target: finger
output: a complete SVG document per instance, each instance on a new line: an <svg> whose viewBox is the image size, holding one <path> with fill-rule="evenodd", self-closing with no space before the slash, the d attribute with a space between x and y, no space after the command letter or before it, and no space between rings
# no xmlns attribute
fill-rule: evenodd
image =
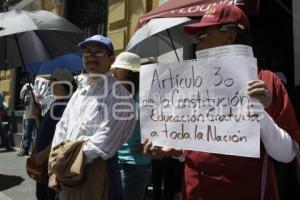
<svg viewBox="0 0 300 200"><path fill-rule="evenodd" d="M257 95L263 96L264 98L268 98L272 96L270 90L269 92L268 88L254 88L254 89L247 91L247 94L252 97L256 96Z"/></svg>
<svg viewBox="0 0 300 200"><path fill-rule="evenodd" d="M147 142L144 146L144 151L142 151L146 154L150 153L150 150L153 145L152 146L152 142L148 141L150 142Z"/></svg>
<svg viewBox="0 0 300 200"><path fill-rule="evenodd" d="M256 83L258 80L250 80L252 81L248 81L247 84L249 86L250 86Z"/></svg>
<svg viewBox="0 0 300 200"><path fill-rule="evenodd" d="M247 93L249 96L253 97L257 95L266 95L267 93L266 89L264 88L253 88L255 89L248 90Z"/></svg>
<svg viewBox="0 0 300 200"><path fill-rule="evenodd" d="M146 139L141 143L144 145L147 143L148 143L148 141L150 140Z"/></svg>
<svg viewBox="0 0 300 200"><path fill-rule="evenodd" d="M156 146L153 145L150 149L152 151L156 150L160 150L160 147Z"/></svg>
<svg viewBox="0 0 300 200"><path fill-rule="evenodd" d="M261 85L261 84L265 85L265 82L261 80L252 80L248 82L247 83L248 87L256 87L257 85Z"/></svg>
<svg viewBox="0 0 300 200"><path fill-rule="evenodd" d="M264 81L260 80L254 80L256 81L252 81L248 82L248 86L247 89L250 90L256 88L264 87L265 89L267 87Z"/></svg>
<svg viewBox="0 0 300 200"><path fill-rule="evenodd" d="M265 82L260 80L256 80L258 81L252 81L247 89L247 94L251 96L256 95L269 95L270 93L268 88Z"/></svg>

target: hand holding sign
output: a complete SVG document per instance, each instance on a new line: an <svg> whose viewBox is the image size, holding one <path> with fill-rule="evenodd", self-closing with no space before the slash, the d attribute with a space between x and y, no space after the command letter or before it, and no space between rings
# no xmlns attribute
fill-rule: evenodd
<svg viewBox="0 0 300 200"><path fill-rule="evenodd" d="M247 94L252 97L259 99L259 100L263 105L265 109L269 107L271 105L272 101L272 95L269 90L265 82L261 80L254 80L256 81L252 81L248 82L249 87L247 89Z"/></svg>
<svg viewBox="0 0 300 200"><path fill-rule="evenodd" d="M177 157L182 155L183 154L182 150L178 150L173 148L163 147L154 146L150 140L146 139L143 144L143 153L150 156L153 159L162 159L166 157L172 156L176 156Z"/></svg>

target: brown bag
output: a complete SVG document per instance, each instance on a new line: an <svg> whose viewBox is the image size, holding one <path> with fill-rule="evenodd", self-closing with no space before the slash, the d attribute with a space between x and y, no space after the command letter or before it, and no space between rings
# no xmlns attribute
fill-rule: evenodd
<svg viewBox="0 0 300 200"><path fill-rule="evenodd" d="M26 163L26 168L28 176L38 182L45 183L47 183L48 179L48 161L44 162L40 165L37 164L33 158L34 158L35 153L32 153L32 156L28 157Z"/></svg>

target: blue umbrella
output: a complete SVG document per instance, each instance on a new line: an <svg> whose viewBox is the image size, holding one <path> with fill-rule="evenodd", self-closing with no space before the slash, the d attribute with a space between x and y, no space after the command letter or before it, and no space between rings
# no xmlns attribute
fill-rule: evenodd
<svg viewBox="0 0 300 200"><path fill-rule="evenodd" d="M63 68L68 70L72 72L78 72L82 70L83 68L83 64L81 55L78 53L70 53L72 54L67 54L56 58L56 59L44 61L32 64L26 65L26 70L33 74L52 74L55 69L59 68Z"/></svg>

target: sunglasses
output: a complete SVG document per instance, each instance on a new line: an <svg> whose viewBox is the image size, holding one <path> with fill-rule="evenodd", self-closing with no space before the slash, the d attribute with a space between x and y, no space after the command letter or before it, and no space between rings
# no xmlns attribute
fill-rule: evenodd
<svg viewBox="0 0 300 200"><path fill-rule="evenodd" d="M198 31L197 32L194 36L195 40L197 41L207 37L213 33L216 32L224 32L229 31L233 29L240 28L236 26L238 25L233 25L229 24L231 25L225 25L219 26L213 29L211 28L205 28Z"/></svg>
<svg viewBox="0 0 300 200"><path fill-rule="evenodd" d="M82 51L83 58L84 57L89 57L93 56L98 57L103 57L107 54L108 54L106 50L102 49L100 49L93 51L86 49Z"/></svg>

